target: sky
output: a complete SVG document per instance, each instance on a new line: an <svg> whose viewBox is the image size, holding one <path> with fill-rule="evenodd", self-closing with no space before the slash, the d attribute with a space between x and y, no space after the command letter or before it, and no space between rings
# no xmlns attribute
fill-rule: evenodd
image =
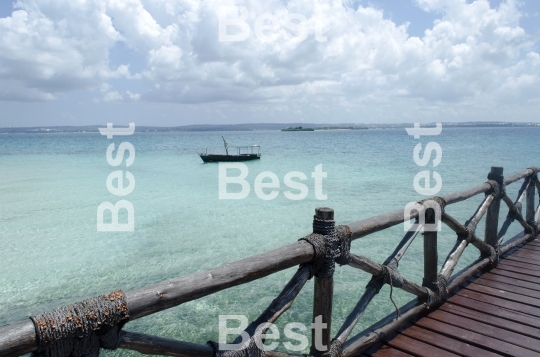
<svg viewBox="0 0 540 357"><path fill-rule="evenodd" d="M536 0L264 0L1 0L0 8L0 127L34 126L126 124L165 126L200 124L270 123L374 123L496 121L540 122L540 1Z"/></svg>

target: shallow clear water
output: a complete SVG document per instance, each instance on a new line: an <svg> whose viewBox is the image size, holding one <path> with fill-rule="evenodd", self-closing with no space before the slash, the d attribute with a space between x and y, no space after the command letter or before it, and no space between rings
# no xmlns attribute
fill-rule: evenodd
<svg viewBox="0 0 540 357"><path fill-rule="evenodd" d="M424 169L414 163L412 154L415 144L436 141L443 149L442 163L435 169L443 179L442 195L483 183L492 165L504 166L506 175L540 164L539 128L444 128L439 136L414 140L404 129L300 132L261 131L253 132L139 133L110 140L97 134L0 134L0 326L21 320L39 312L117 289L128 291L219 265L289 244L309 233L315 207L326 206L334 208L337 224L344 224L402 208L406 203L424 198L415 192L412 181L416 173ZM199 343L217 340L218 314L245 314L252 321L263 311L294 273L294 268L248 284L236 287L129 323L127 329ZM270 202L259 199L253 190L244 200L220 200L218 196L218 164L203 164L196 153L204 148L221 153L221 134L232 144L261 144L262 160L246 163L249 169L248 181L252 187L258 173L271 170L280 178L280 195ZM129 170L136 179L135 190L126 197L135 207L135 232L109 233L96 231L96 209L101 202L119 200L106 189L106 177L114 170L105 159L106 148L112 142L130 141L136 149L136 160ZM370 275L347 267L337 267L335 276L334 321L332 329L336 332L363 292ZM403 228L398 226L353 242L353 251L381 263L403 236ZM310 324L313 289L310 281L290 309L277 323L282 328L290 320ZM422 239L417 239L400 263L400 270L406 278L420 283L422 272ZM306 173L309 193L306 199L295 202L284 197L283 177L292 170ZM386 286L370 305L355 332L367 327L393 310ZM448 207L447 211L463 223L470 217L483 198L479 197ZM328 176L323 181L323 191L328 197L326 201L316 200L311 172L320 163ZM444 226L439 239L440 264L455 241L455 236ZM479 254L470 246L459 263L458 270L473 261ZM412 299L411 295L394 289L393 298L401 305ZM520 184L514 184L507 190L514 199ZM106 355L122 356L135 353L114 350ZM515 223L508 236L519 231ZM480 223L478 235L483 237L483 229Z"/></svg>

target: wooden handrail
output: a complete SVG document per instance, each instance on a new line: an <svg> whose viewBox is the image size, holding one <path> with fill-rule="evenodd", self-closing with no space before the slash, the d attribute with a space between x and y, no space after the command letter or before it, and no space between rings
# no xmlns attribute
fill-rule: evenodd
<svg viewBox="0 0 540 357"><path fill-rule="evenodd" d="M492 174L501 174L500 181L506 186L525 178L515 203L505 194L497 195L492 182L487 182L469 189L441 197L447 206L470 198L481 193L487 194L469 221L464 226L444 211L440 220L455 231L459 238L437 275L437 257L436 232L424 235L425 262L424 271L424 287L402 278L397 270L397 264L415 238L422 229L422 225L418 224L415 231L407 232L394 251L382 265L361 256L350 254L349 265L372 274L372 279L358 303L340 329L334 341L344 345L343 355L350 356L361 351L425 309L438 304L445 296L445 291L436 291L435 280L442 279L438 284L449 279L461 255L469 243L480 250L482 257L466 269L454 275L448 282L447 290L451 290L467 280L483 268L494 263L493 254L503 254L534 236L539 230L540 205L534 210L535 187L540 194L540 184L536 176L540 167L532 167L502 179L502 168L493 168ZM152 286L125 293L130 321L225 289L252 281L298 265L301 267L281 293L255 322L273 322L290 307L294 299L311 276L317 255L315 247L303 239L287 246L208 270L163 282ZM399 319L386 320L373 326L371 330L348 339L349 335L359 320L368 304L384 284L392 283L392 278L404 290L419 297L424 303L416 301L407 305ZM129 332L121 332L119 347L136 350L142 353L162 354L173 356L210 356L214 349L208 345L199 345ZM25 354L33 351L36 347L35 329L31 320L0 327L0 357ZM404 222L404 209L341 226L348 234L339 237L344 250L344 240L354 240ZM317 277L315 283L314 317L322 314L325 321L330 325L333 293L333 277ZM523 227L525 232L499 249L498 244L515 218ZM499 208L501 198L509 207L509 215L497 235ZM477 225L487 212L485 241L480 240L475 233ZM526 220L521 213L521 203L526 197ZM330 347L329 328L324 343ZM268 356L286 356L287 354L272 352ZM326 243L329 236L318 234ZM413 212L410 218L418 218L418 212ZM252 324L247 330L255 332ZM321 210L322 214L329 214L327 210ZM316 356L322 352L312 350ZM330 216L320 218L328 220Z"/></svg>

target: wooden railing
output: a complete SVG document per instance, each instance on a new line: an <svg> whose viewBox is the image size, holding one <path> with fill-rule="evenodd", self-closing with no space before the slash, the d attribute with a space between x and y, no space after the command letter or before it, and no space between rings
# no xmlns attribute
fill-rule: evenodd
<svg viewBox="0 0 540 357"><path fill-rule="evenodd" d="M314 215L314 233L290 245L209 270L174 279L134 291L105 296L106 300L122 299L126 317L131 321L231 287L246 283L295 266L300 266L292 278L270 305L246 330L250 338L240 351L232 352L219 351L216 344L201 345L116 329L114 347L132 350L145 354L206 357L221 356L290 356L285 353L258 350L254 341L266 332L255 327L264 322L274 323L290 306L307 281L315 276L313 319L319 317L328 327L322 331L322 350L317 349L312 338L311 356L355 356L425 310L439 305L448 293L484 268L497 265L499 256L537 235L539 229L540 205L535 209L535 187L540 191L540 184L537 177L540 167L530 168L503 179L503 168L493 167L486 182L467 190L420 202L422 209L413 211L410 218L416 220L414 228L408 231L390 256L381 264L350 252L350 242L404 222L404 209L341 226L335 226L333 209L319 207ZM57 341L49 341L40 333L49 330L48 338L68 323L35 319L0 327L0 356L14 356L36 351L43 354L48 344L63 343L62 339L77 337L81 341L93 334L101 335L99 328L94 331L77 331L77 324L73 322L73 334L54 337ZM333 339L330 334L332 321L333 271L336 262L360 269L372 275L364 293ZM457 241L438 272L437 230L424 231L424 278L421 284L404 279L397 269L398 263L414 239L426 224L437 224L438 219L457 233ZM418 297L400 309L401 315L392 314L354 337L350 335L368 305L384 284L400 288ZM483 193L486 197L466 224L461 224L448 213L445 207ZM452 277L459 258L470 243L482 253L479 259ZM500 246L510 225L516 219L524 231ZM505 187L522 179L523 183L515 203L506 195ZM508 206L509 212L500 229L498 220L501 200ZM476 236L476 227L486 214L484 240ZM100 326L98 313L82 310L79 314L95 319L95 326ZM442 209L441 214L426 202L437 203ZM522 215L522 204L525 199L526 213ZM101 313L102 319L109 313Z"/></svg>

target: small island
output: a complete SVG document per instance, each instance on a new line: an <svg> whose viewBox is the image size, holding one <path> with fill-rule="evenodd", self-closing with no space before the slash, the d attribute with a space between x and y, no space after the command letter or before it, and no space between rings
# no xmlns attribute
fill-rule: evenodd
<svg viewBox="0 0 540 357"><path fill-rule="evenodd" d="M281 129L281 131L313 131L316 129L310 128L304 128L301 126L297 126L299 127L290 127L285 129Z"/></svg>

